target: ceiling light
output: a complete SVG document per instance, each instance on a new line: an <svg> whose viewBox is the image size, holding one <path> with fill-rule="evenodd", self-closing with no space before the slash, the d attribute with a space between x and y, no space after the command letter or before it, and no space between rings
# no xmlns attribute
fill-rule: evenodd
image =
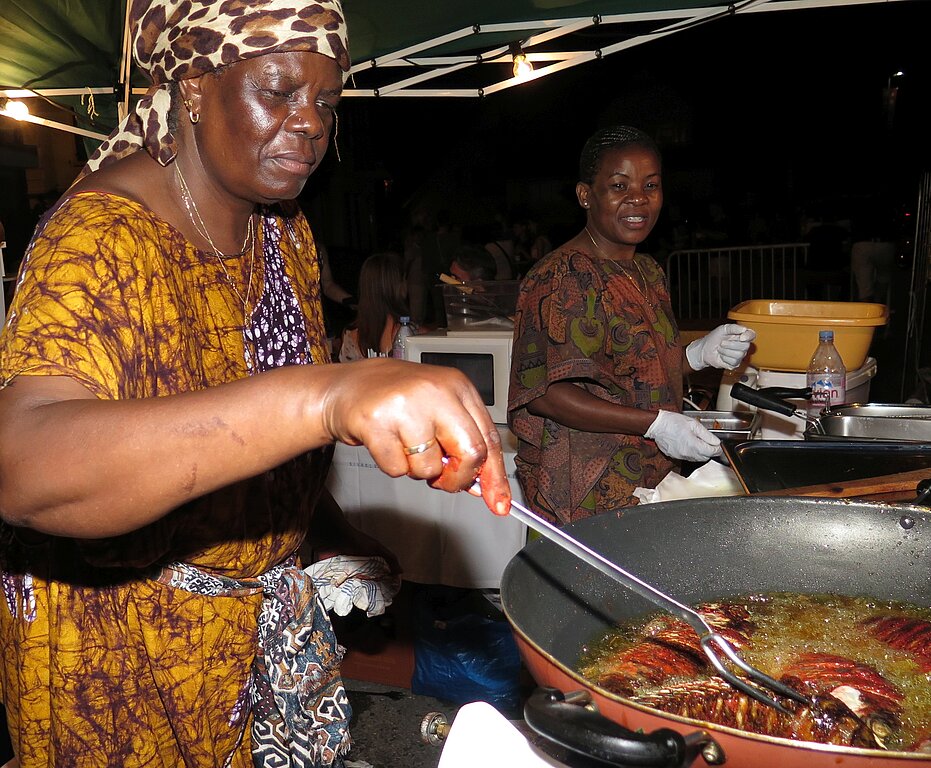
<svg viewBox="0 0 931 768"><path fill-rule="evenodd" d="M20 101L4 98L0 98L0 114L18 120L22 120L29 117L30 113L26 104Z"/></svg>
<svg viewBox="0 0 931 768"><path fill-rule="evenodd" d="M513 61L513 74L516 79L527 79L533 71L533 66L527 57L519 43L515 42L510 45L510 51Z"/></svg>

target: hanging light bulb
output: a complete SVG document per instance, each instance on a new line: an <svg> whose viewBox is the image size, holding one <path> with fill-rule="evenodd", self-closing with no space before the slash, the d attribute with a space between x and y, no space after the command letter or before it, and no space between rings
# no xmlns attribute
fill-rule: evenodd
<svg viewBox="0 0 931 768"><path fill-rule="evenodd" d="M26 104L20 101L4 98L0 98L0 114L18 120L22 120L29 117L30 113Z"/></svg>
<svg viewBox="0 0 931 768"><path fill-rule="evenodd" d="M519 42L515 42L510 45L510 51L513 61L513 76L518 79L527 79L533 71L533 64L529 61Z"/></svg>

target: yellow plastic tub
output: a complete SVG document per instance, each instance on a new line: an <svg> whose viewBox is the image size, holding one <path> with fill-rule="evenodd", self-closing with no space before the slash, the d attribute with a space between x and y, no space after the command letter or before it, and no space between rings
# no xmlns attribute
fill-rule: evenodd
<svg viewBox="0 0 931 768"><path fill-rule="evenodd" d="M888 309L884 304L857 302L766 300L747 300L732 308L727 315L729 319L756 331L757 335L746 362L757 369L792 371L805 371L818 343L819 330L833 330L835 345L848 371L856 370L864 365L876 326L884 326L888 319Z"/></svg>

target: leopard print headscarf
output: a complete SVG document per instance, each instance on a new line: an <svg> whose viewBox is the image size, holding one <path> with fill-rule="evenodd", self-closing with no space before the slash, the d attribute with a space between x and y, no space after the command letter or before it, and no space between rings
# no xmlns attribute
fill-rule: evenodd
<svg viewBox="0 0 931 768"><path fill-rule="evenodd" d="M153 87L93 154L81 175L86 175L111 162L144 148L163 166L172 162L177 152L176 141L169 129L168 118L171 102L168 86L170 82L199 76L233 62L274 52L303 51L316 52L334 59L345 74L350 68L345 20L339 0L133 0L130 12L134 60L152 81Z"/></svg>

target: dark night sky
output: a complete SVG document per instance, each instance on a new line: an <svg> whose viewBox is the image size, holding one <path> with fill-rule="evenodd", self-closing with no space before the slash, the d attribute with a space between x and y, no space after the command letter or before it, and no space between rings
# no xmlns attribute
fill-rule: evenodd
<svg viewBox="0 0 931 768"><path fill-rule="evenodd" d="M448 208L461 219L488 217L489 211L527 209L539 218L560 216L545 190L559 189L566 198L575 182L577 157L587 135L600 126L618 121L640 126L658 138L664 153L667 201L689 204L713 199L735 209L748 204L787 212L819 205L842 217L855 200L880 199L898 207L913 204L920 173L929 168L931 133L919 120L931 94L927 51L931 1L913 0L901 3L748 14L703 25L482 99L346 99L340 113L346 127L341 145L352 160L328 164L310 184L324 195L336 177L354 172L380 188L375 197L380 213L400 221L418 202L433 210ZM904 70L891 129L883 102L883 90L895 71ZM392 179L387 195L380 180Z"/></svg>

